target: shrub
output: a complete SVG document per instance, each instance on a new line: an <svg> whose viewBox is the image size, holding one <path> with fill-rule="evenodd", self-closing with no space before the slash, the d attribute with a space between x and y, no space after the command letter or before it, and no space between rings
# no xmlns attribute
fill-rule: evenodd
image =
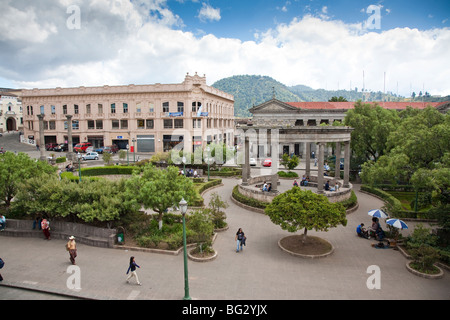
<svg viewBox="0 0 450 320"><path fill-rule="evenodd" d="M298 177L298 174L295 172L288 171L290 172L279 171L278 174L279 178L280 177L295 178Z"/></svg>

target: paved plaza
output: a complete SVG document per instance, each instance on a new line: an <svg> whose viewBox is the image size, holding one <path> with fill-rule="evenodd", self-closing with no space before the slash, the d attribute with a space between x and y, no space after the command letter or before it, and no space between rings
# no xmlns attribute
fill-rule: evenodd
<svg viewBox="0 0 450 320"><path fill-rule="evenodd" d="M358 185L354 186L359 204L358 210L347 215L348 224L322 232L309 231L307 235L316 235L330 241L336 250L328 257L317 259L306 259L290 255L278 248L278 240L290 234L271 222L268 216L241 208L230 200L232 189L241 180L233 178L224 178L222 186L207 191L204 196L207 204L212 193L216 192L230 204L226 211L229 230L219 233L213 245L218 254L215 260L207 262L188 262L190 295L194 300L312 300L318 299L347 300L398 300L450 300L450 275L446 270L443 279L433 280L412 275L406 268L407 259L398 251L391 249L376 249L370 246L376 241L358 238L355 233L356 226L362 222L369 225L371 221L367 213L370 209L379 208L383 205L381 200L360 192ZM183 254L173 255L101 248L79 244L77 263L81 276L80 289L68 289L68 280L72 274L67 271L71 265L64 241L0 236L0 256L7 262L1 272L4 278L2 285L27 288L94 299L147 300L181 300L184 295L184 281ZM133 255L141 268L136 270L143 286L125 283L129 259ZM234 236L240 226L249 240L243 252L236 253ZM379 266L381 288L369 289L366 283L371 274L370 266ZM288 188L294 180L280 180L284 188ZM0 300L4 288L0 285ZM409 223L411 231L416 223Z"/></svg>

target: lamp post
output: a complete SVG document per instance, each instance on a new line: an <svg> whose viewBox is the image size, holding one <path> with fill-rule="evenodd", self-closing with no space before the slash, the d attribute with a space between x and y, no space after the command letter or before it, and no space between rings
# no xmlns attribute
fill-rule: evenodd
<svg viewBox="0 0 450 320"><path fill-rule="evenodd" d="M184 255L184 269L185 293L184 300L191 300L191 298L189 295L188 271L187 258L186 237L186 230L185 215L187 211L187 206L188 208L187 202L186 202L183 197L182 199L179 203L180 210L182 214L183 230L183 235Z"/></svg>
<svg viewBox="0 0 450 320"><path fill-rule="evenodd" d="M78 161L79 173L79 181L80 183L82 179L81 176L81 165L80 163L81 159L81 155L78 151L77 156Z"/></svg>
<svg viewBox="0 0 450 320"><path fill-rule="evenodd" d="M127 153L127 164L129 167L129 144L126 145Z"/></svg>
<svg viewBox="0 0 450 320"><path fill-rule="evenodd" d="M136 139L134 138L132 139L133 145L133 160L135 164L136 160L136 155L135 157L136 153L136 149L135 145Z"/></svg>
<svg viewBox="0 0 450 320"><path fill-rule="evenodd" d="M186 176L185 166L186 162L186 158L184 155L182 159L183 167L183 175Z"/></svg>
<svg viewBox="0 0 450 320"><path fill-rule="evenodd" d="M207 157L208 173L208 181L210 181L210 149L209 144L206 149L207 153Z"/></svg>

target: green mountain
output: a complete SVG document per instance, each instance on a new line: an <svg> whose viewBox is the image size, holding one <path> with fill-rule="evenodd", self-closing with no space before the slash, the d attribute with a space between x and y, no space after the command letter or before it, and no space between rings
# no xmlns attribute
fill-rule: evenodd
<svg viewBox="0 0 450 320"><path fill-rule="evenodd" d="M384 92L360 91L356 88L353 90L334 90L316 89L303 85L298 85L289 87L268 76L252 75L237 75L232 77L224 78L211 85L218 89L233 95L235 100L235 116L239 118L244 118L252 116L248 109L254 106L270 100L274 95L276 99L285 102L314 101L327 101L334 97L343 97L348 101L405 101L405 98L397 95L391 92L383 93ZM425 95L422 97L416 97L415 101L448 101L449 96L440 98Z"/></svg>
<svg viewBox="0 0 450 320"><path fill-rule="evenodd" d="M216 81L212 86L220 90L233 95L235 100L235 117L251 117L251 114L248 109L271 99L274 95L278 100L286 102L293 102L302 101L297 94L290 91L288 87L272 78L267 76L251 75L238 75Z"/></svg>

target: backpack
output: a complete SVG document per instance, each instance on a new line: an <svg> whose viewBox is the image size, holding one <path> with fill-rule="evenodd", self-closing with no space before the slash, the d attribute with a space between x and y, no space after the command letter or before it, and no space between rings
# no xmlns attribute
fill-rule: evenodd
<svg viewBox="0 0 450 320"><path fill-rule="evenodd" d="M0 269L3 268L5 263L4 262L0 257Z"/></svg>

